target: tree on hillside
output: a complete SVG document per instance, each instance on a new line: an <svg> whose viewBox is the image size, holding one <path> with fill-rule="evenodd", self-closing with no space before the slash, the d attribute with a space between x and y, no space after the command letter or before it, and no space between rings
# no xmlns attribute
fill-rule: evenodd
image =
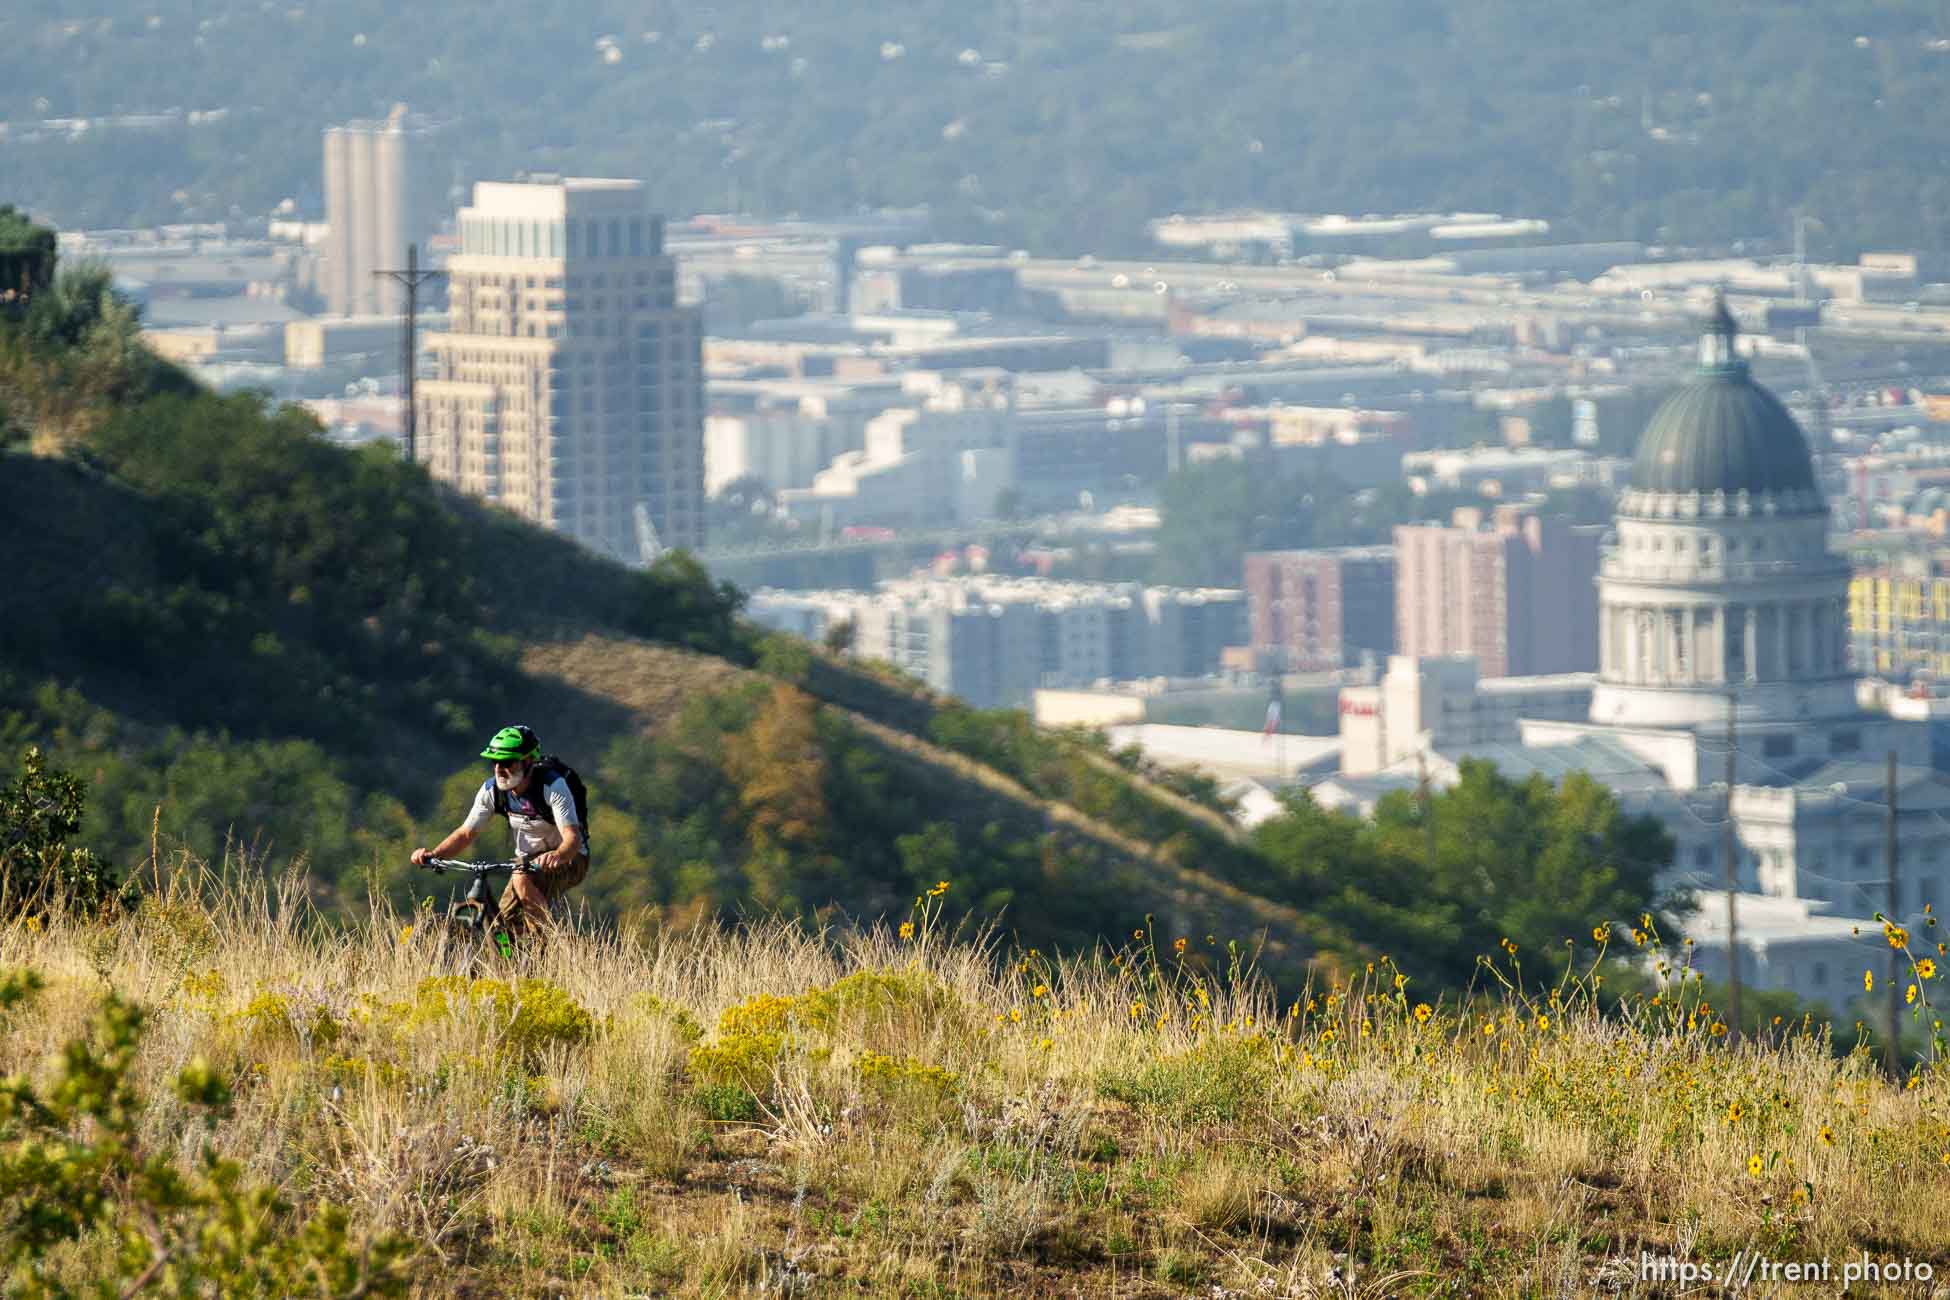
<svg viewBox="0 0 1950 1300"><path fill-rule="evenodd" d="M86 809L86 789L78 779L59 768L49 769L40 749L30 746L23 756L20 775L0 789L0 908L38 912L55 896L89 911L98 908L119 894L113 870L86 848L70 844L80 828Z"/></svg>
<svg viewBox="0 0 1950 1300"><path fill-rule="evenodd" d="M53 279L57 255L57 238L53 230L37 225L11 205L0 205L0 304L16 305L33 300Z"/></svg>
<svg viewBox="0 0 1950 1300"><path fill-rule="evenodd" d="M726 740L724 770L736 785L753 856L746 869L754 901L765 907L797 906L795 867L817 854L831 834L825 797L826 761L816 727L816 701L795 687L779 682L763 702L749 727Z"/></svg>

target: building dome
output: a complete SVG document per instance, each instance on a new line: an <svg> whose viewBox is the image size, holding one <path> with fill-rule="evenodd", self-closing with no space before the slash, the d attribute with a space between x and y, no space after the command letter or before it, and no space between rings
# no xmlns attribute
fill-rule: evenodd
<svg viewBox="0 0 1950 1300"><path fill-rule="evenodd" d="M1773 394L1753 381L1747 366L1733 349L1737 327L1721 300L1700 339L1700 370L1693 380L1659 406L1638 442L1629 496L1642 507L1659 498L1713 498L1731 504L1745 496L1756 508L1769 501L1775 510L1790 512L1821 508L1809 445L1792 416Z"/></svg>

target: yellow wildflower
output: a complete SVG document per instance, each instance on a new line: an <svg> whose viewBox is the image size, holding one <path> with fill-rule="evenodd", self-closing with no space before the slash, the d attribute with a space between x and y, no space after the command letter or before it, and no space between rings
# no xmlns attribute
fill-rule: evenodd
<svg viewBox="0 0 1950 1300"><path fill-rule="evenodd" d="M1049 991L1047 985L1041 983L1037 983L1032 990L1032 997L1041 998L1047 996Z"/></svg>
<svg viewBox="0 0 1950 1300"><path fill-rule="evenodd" d="M1486 1020L1483 1025L1482 1032L1486 1037L1495 1035L1496 1027L1494 1020Z"/></svg>
<svg viewBox="0 0 1950 1300"><path fill-rule="evenodd" d="M1863 984L1865 991L1873 992L1874 984L1874 979L1873 972L1865 969L1863 980Z"/></svg>
<svg viewBox="0 0 1950 1300"><path fill-rule="evenodd" d="M1429 1020L1433 1013L1432 1009L1428 1003L1424 1002L1417 1004L1414 1010L1414 1015L1418 1022L1425 1023Z"/></svg>
<svg viewBox="0 0 1950 1300"><path fill-rule="evenodd" d="M1826 1146L1834 1146L1835 1136L1831 1127L1825 1124L1819 1128L1817 1135L1819 1141Z"/></svg>
<svg viewBox="0 0 1950 1300"><path fill-rule="evenodd" d="M1737 1101L1729 1105L1726 1118L1729 1124L1737 1123L1744 1117L1744 1107Z"/></svg>
<svg viewBox="0 0 1950 1300"><path fill-rule="evenodd" d="M1747 1166L1749 1174L1756 1178L1760 1176L1764 1168L1764 1163L1761 1156L1753 1153L1748 1159Z"/></svg>
<svg viewBox="0 0 1950 1300"><path fill-rule="evenodd" d="M410 941L414 928L412 925L403 926L399 935L399 941L403 943Z"/></svg>
<svg viewBox="0 0 1950 1300"><path fill-rule="evenodd" d="M1173 944L1175 954L1182 956L1185 951L1187 944L1187 940L1181 936Z"/></svg>
<svg viewBox="0 0 1950 1300"><path fill-rule="evenodd" d="M1046 1037L1039 1041L1039 1047L1044 1050L1050 1050L1053 1046L1053 1039Z"/></svg>
<svg viewBox="0 0 1950 1300"><path fill-rule="evenodd" d="M1904 928L1893 925L1885 925L1885 936L1892 949L1901 949L1907 946L1909 942L1908 932Z"/></svg>
<svg viewBox="0 0 1950 1300"><path fill-rule="evenodd" d="M1020 1008L1012 1007L1009 1013L1010 1020L1014 1023L1020 1023L1022 1019L1022 1013Z"/></svg>
<svg viewBox="0 0 1950 1300"><path fill-rule="evenodd" d="M912 922L903 922L899 929L899 937L903 940L911 940L914 934L914 926Z"/></svg>
<svg viewBox="0 0 1950 1300"><path fill-rule="evenodd" d="M1918 993L1918 989L1916 984L1912 983L1907 987L1905 998L1907 1003L1913 1005L1917 999Z"/></svg>
<svg viewBox="0 0 1950 1300"><path fill-rule="evenodd" d="M1924 957L1917 964L1917 974L1924 980L1933 979L1936 973L1936 966L1933 959Z"/></svg>

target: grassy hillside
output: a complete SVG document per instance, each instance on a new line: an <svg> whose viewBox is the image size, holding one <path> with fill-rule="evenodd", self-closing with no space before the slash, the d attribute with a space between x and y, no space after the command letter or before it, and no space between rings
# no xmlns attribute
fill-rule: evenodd
<svg viewBox="0 0 1950 1300"><path fill-rule="evenodd" d="M11 1283L149 1278L172 1294L187 1276L234 1295L244 1270L275 1295L568 1296L1177 1297L1672 1295L1681 1289L1639 1272L1644 1253L1715 1270L1828 1257L1837 1273L1809 1294L1837 1294L1845 1263L1950 1269L1943 1165L1950 1160L1950 1078L1935 1064L1893 1084L1861 1052L1840 1059L1795 1022L1735 1046L1691 982L1599 1011L1594 967L1553 973L1533 997L1520 970L1531 954L1496 951L1471 1002L1429 993L1386 960L1277 1000L1265 985L1192 968L1163 928L1087 958L1062 958L941 930L939 907L963 888L951 880L911 913L912 932L883 927L838 942L788 923L664 934L643 945L579 931L478 980L453 978L427 919L380 910L348 929L319 925L299 900L262 889L199 894L193 874L164 879L134 912L109 925L57 913L0 927L0 1056L23 1071L5 1087L53 1106L0 1108L0 1262ZM1849 1295L1922 1295L1909 1286L1852 1286ZM74 1107L102 1117L66 1130ZM271 1185L282 1206L247 1199Z"/></svg>

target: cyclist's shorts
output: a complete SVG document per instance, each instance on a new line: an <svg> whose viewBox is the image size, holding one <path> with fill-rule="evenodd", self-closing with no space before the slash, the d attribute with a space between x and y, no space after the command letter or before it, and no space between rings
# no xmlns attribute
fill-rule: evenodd
<svg viewBox="0 0 1950 1300"><path fill-rule="evenodd" d="M552 904L570 889L581 883L586 876L589 865L589 856L585 853L579 855L573 862L556 870L531 873L529 878L540 886L546 901ZM521 905L511 877L499 902L504 914L508 914Z"/></svg>

